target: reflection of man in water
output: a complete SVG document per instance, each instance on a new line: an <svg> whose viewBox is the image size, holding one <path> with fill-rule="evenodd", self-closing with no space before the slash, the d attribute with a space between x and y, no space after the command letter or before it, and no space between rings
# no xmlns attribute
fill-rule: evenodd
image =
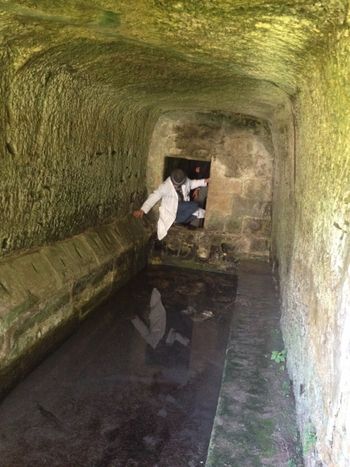
<svg viewBox="0 0 350 467"><path fill-rule="evenodd" d="M159 218L157 226L157 231L158 239L161 240L166 236L169 229L173 223L185 224L189 224L195 220L204 218L205 214L205 210L201 208L196 200L190 201L190 191L200 187L206 187L209 180L204 178L195 180L189 179L181 169L175 169L167 179L149 196L140 209L133 212L134 218L142 218L145 213L147 214L158 201L161 201L159 212Z"/></svg>
<svg viewBox="0 0 350 467"><path fill-rule="evenodd" d="M181 367L188 368L190 355L190 351L187 347L190 342L190 337L192 330L192 322L187 318L176 312L172 312L166 311L163 305L160 292L155 287L152 291L150 302L150 312L147 320L148 324L136 314L131 321L135 328L147 343L146 354L146 362L150 364L154 364L167 367Z"/></svg>

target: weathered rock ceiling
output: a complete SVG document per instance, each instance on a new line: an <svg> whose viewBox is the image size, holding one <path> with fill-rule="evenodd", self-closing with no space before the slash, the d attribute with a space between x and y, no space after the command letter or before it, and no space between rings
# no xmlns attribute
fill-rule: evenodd
<svg viewBox="0 0 350 467"><path fill-rule="evenodd" d="M29 67L50 69L66 66L72 72L95 85L113 88L142 100L144 104L156 105L163 110L178 107L219 108L268 115L286 93L291 95L296 91L298 77L310 51L316 54L322 52L323 39L348 21L347 1L343 0L302 1L268 0L86 0L82 1L70 0L2 0L0 18L2 40L13 57L14 70L19 71Z"/></svg>

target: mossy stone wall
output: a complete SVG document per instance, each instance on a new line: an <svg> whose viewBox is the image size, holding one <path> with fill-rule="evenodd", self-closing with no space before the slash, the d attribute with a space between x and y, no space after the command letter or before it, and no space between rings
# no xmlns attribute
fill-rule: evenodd
<svg viewBox="0 0 350 467"><path fill-rule="evenodd" d="M350 86L348 78L350 67L350 41L348 31L340 29L332 32L320 51L309 55L308 63L300 82L300 92L292 105L292 111L280 131L290 131L294 112L296 125L295 142L293 133L289 138L289 158L279 158L280 185L276 188L276 206L287 206L283 212L281 207L275 220L276 246L280 270L283 311L282 321L285 343L288 350L288 366L293 382L304 442L311 430L315 430L317 441L308 454L312 466L318 457L324 465L345 466L350 464L350 423L349 419L350 403L350 342L349 295L350 253L349 229L350 215L350 148L348 143L350 131Z"/></svg>
<svg viewBox="0 0 350 467"><path fill-rule="evenodd" d="M19 249L26 249L69 237L91 227L116 218L121 218L132 211L132 204L143 197L145 189L145 169L144 164L152 128L154 124L151 109L147 106L140 108L120 91L101 86L68 64L59 63L55 54L60 55L60 49L54 52L41 54L12 73L15 65L8 56L6 64L10 79L3 86L3 93L2 146L0 203L2 207L2 221L0 225L0 255L5 255Z"/></svg>

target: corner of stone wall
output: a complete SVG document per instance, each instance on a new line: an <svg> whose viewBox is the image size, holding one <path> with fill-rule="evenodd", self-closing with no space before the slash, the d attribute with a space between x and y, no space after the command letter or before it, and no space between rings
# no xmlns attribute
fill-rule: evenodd
<svg viewBox="0 0 350 467"><path fill-rule="evenodd" d="M129 218L106 224L63 241L15 256L3 259L0 264L0 396L4 395L33 365L74 329L92 310L132 276L146 265L149 234L139 222Z"/></svg>

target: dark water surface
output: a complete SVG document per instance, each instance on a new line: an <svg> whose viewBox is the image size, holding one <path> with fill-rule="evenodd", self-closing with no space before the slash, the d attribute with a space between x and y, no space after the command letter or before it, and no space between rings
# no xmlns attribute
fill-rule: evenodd
<svg viewBox="0 0 350 467"><path fill-rule="evenodd" d="M237 281L234 276L168 268L151 268L139 274L87 320L77 332L23 381L0 405L0 467L27 466L97 467L128 466L199 466L204 464L217 403ZM131 322L137 315L148 327L150 297L154 287L160 292L166 318L165 335L154 350L145 340ZM177 333L181 342L168 338L170 329ZM183 313L188 307L192 315Z"/></svg>

